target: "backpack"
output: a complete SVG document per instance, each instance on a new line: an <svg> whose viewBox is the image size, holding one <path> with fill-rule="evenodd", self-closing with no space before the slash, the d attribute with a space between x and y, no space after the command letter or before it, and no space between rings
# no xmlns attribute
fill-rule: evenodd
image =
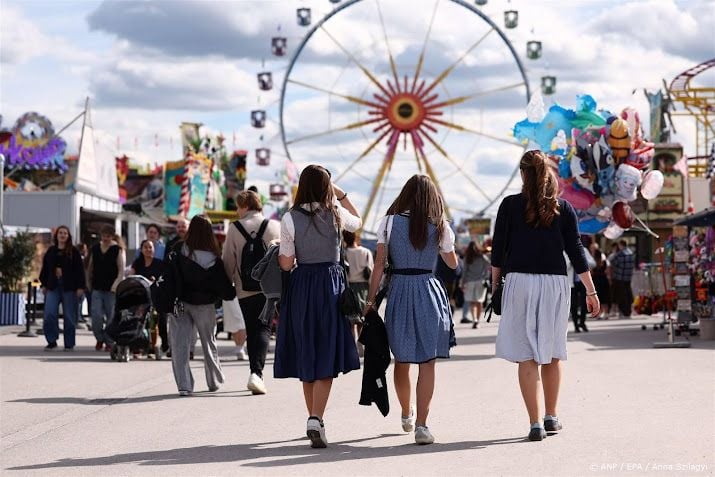
<svg viewBox="0 0 715 477"><path fill-rule="evenodd" d="M265 231L269 223L269 219L264 219L260 227L255 236L251 236L238 220L233 223L244 238L246 242L241 253L241 264L239 273L244 291L261 291L260 282L252 278L252 270L263 258L267 250L267 248L262 238Z"/></svg>

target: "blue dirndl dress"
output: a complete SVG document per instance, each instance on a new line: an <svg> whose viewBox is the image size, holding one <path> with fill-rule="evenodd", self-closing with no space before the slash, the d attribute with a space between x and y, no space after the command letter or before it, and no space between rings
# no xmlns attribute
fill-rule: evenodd
<svg viewBox="0 0 715 477"><path fill-rule="evenodd" d="M450 334L452 323L451 311L448 297L442 282L432 273L415 274L413 275L394 273L391 278L388 291L385 318L385 323L391 350L396 360L405 363L423 363L438 358L449 358ZM402 215L396 215L393 220L389 243L389 251L392 268L396 270L433 270L439 253L439 240L436 226L430 224L427 244L423 250L418 250L413 247L409 239L409 218Z"/></svg>
<svg viewBox="0 0 715 477"><path fill-rule="evenodd" d="M287 291L281 304L277 334L274 374L274 378L297 378L305 382L337 377L341 373L346 373L360 368L360 362L348 320L339 312L338 299L346 285L341 266L335 263L300 264L292 271Z"/></svg>

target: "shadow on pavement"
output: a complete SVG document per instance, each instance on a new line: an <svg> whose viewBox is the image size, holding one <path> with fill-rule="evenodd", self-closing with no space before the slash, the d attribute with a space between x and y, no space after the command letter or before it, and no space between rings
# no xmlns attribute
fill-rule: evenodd
<svg viewBox="0 0 715 477"><path fill-rule="evenodd" d="M55 397L33 398L18 399L7 401L8 402L26 403L43 405L48 404L78 404L103 406L119 404L136 404L175 399L216 398L224 398L249 397L253 394L249 391L241 390L243 391L224 391L214 392L204 391L194 392L191 397L180 397L177 393L147 396L132 397L102 398L93 399L77 397Z"/></svg>
<svg viewBox="0 0 715 477"><path fill-rule="evenodd" d="M12 467L5 470L33 470L57 468L108 466L105 471L115 464L132 464L152 466L161 465L183 465L249 461L257 459L276 458L257 462L247 462L245 466L260 467L281 467L308 464L379 458L394 456L448 452L484 448L495 445L529 442L525 437L479 441L466 441L418 446L413 443L396 446L374 447L355 446L351 444L389 437L399 436L396 434L384 434L372 437L331 443L327 449L311 449L305 437L279 442L217 446L203 446L160 451L120 454L103 457L76 459L69 458L47 463ZM305 442L300 445L286 445L278 447L264 447L271 445L296 442Z"/></svg>

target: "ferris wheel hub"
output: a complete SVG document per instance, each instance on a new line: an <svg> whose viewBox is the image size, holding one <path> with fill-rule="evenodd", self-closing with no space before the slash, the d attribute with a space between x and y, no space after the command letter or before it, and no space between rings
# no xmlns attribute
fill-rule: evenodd
<svg viewBox="0 0 715 477"><path fill-rule="evenodd" d="M421 98L411 93L404 92L395 94L388 98L388 103L383 112L385 118L388 119L392 127L403 132L408 132L417 129L422 123L426 115L426 108Z"/></svg>

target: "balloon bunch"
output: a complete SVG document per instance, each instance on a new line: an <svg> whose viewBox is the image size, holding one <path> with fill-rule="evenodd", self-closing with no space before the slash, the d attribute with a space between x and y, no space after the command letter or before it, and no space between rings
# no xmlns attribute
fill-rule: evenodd
<svg viewBox="0 0 715 477"><path fill-rule="evenodd" d="M517 139L528 145L528 149L538 149L548 154L550 162L559 179L561 197L571 203L578 213L580 232L590 234L602 232L608 239L617 239L627 229L632 227L636 218L629 204L637 198L638 188L643 197L649 200L657 197L663 187L664 177L660 171L647 169L654 157L654 145L644 139L638 112L632 108L624 108L618 116L604 109L597 110L595 100L589 95L577 95L577 104L574 111L555 104L546 112L541 95L537 93L532 97L527 109L527 118L515 124L513 132Z"/></svg>

